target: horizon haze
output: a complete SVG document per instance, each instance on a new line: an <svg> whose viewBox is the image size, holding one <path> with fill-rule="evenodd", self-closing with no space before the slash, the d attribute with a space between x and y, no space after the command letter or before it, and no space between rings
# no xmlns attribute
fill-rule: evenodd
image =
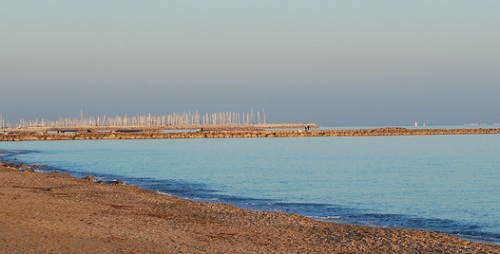
<svg viewBox="0 0 500 254"><path fill-rule="evenodd" d="M269 123L294 123L311 122L323 126L363 126L412 125L415 121L432 125L445 125L475 123L500 124L500 32L500 1L487 0L481 1L448 0L436 1L296 1L229 0L201 1L188 0L178 1L124 1L112 0L67 1L57 0L39 1L0 1L0 117L15 123L21 118L56 120L60 118L79 117L82 110L86 116L160 115L198 111L203 113L260 111L265 109Z"/></svg>

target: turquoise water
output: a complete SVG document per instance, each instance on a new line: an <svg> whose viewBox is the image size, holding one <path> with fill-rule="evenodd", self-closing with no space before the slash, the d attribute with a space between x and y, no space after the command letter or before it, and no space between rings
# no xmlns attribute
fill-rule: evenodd
<svg viewBox="0 0 500 254"><path fill-rule="evenodd" d="M242 207L255 210L292 212L327 221L388 227L416 228L444 232L479 241L500 243L500 141L500 135L461 135L455 136L350 137L315 138L251 139L122 140L104 141L55 141L0 143L0 150L13 152L4 159L16 157L21 161L46 165L45 170L65 171L79 177L89 174L106 179L117 178L124 180L128 183L189 199L230 203Z"/></svg>

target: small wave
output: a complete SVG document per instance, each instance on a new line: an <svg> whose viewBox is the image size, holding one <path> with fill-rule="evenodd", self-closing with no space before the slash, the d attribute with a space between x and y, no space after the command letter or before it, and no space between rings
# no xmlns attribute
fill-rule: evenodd
<svg viewBox="0 0 500 254"><path fill-rule="evenodd" d="M156 191L156 193L163 195L169 196L173 196L171 194L164 192L160 191Z"/></svg>
<svg viewBox="0 0 500 254"><path fill-rule="evenodd" d="M342 218L342 216L308 216L312 219L320 221L335 222L336 222Z"/></svg>
<svg viewBox="0 0 500 254"><path fill-rule="evenodd" d="M481 225L466 223L447 219L431 218L425 218L413 216L397 214L387 214L362 213L358 214L352 214L343 216L337 220L349 224L366 225L387 228L404 228L426 230L444 233L454 235L466 239L478 242L484 242L496 244L500 244L500 234L483 231Z"/></svg>
<svg viewBox="0 0 500 254"><path fill-rule="evenodd" d="M498 233L485 232L473 231L464 231L462 232L447 232L450 234L466 239L477 242L481 242L485 243L492 244L500 245L500 234Z"/></svg>

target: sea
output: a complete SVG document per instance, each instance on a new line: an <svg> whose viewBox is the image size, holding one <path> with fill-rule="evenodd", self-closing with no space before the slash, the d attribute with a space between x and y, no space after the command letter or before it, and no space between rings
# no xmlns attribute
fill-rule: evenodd
<svg viewBox="0 0 500 254"><path fill-rule="evenodd" d="M104 181L119 179L130 185L134 185L168 195L172 195L191 200L227 203L243 208L261 211L275 211L299 214L323 221L390 228L423 229L451 234L473 241L500 244L500 135L451 135L443 136L324 137L308 138L257 138L209 139L129 140L50 141L0 142L1 160L7 160L42 165L41 171L52 172L65 172L77 177L92 175Z"/></svg>

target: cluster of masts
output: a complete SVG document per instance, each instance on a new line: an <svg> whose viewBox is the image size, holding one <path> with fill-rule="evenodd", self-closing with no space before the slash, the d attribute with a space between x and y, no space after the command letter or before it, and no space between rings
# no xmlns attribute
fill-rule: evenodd
<svg viewBox="0 0 500 254"><path fill-rule="evenodd" d="M40 119L30 120L20 119L18 123L7 122L0 116L0 128L33 128L56 127L74 127L97 126L115 126L119 127L130 126L149 126L153 127L158 126L193 125L229 125L252 124L267 124L266 114L264 110L255 112L252 110L249 112L224 112L200 114L198 111L194 112L175 113L164 115L151 115L151 114L139 116L118 116L110 117L106 116L98 117L83 117L83 112L81 112L80 118L60 118L57 120L50 120Z"/></svg>

